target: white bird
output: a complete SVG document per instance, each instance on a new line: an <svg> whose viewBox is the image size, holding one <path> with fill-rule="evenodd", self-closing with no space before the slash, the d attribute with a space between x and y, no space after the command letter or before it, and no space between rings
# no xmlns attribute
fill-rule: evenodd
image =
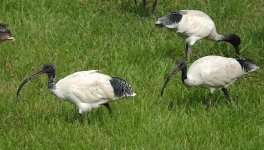
<svg viewBox="0 0 264 150"><path fill-rule="evenodd" d="M6 28L8 27L7 26L1 23L0 24L0 42L2 42L8 40L15 40L14 36L13 38L12 35L12 34L10 30Z"/></svg>
<svg viewBox="0 0 264 150"><path fill-rule="evenodd" d="M232 83L240 77L250 72L255 71L259 68L257 65L250 60L246 59L236 58L228 58L220 56L206 56L197 60L193 63L191 65L187 73L187 68L185 60L180 61L176 61L176 63L173 69L169 75L166 79L163 85L161 92L161 97L167 84L172 77L177 71L182 70L182 78L181 76L182 81L186 86L197 87L204 87L209 89L209 94L208 98L205 102L205 106L207 109L210 104L212 95L217 89L221 89L230 101L229 93L226 88Z"/></svg>
<svg viewBox="0 0 264 150"><path fill-rule="evenodd" d="M191 48L195 43L197 41L201 39L206 38L217 41L225 41L231 43L234 47L236 51L236 53L239 57L240 51L239 47L240 43L240 39L239 36L235 34L223 35L217 33L215 25L212 19L205 13L201 11L197 10L181 10L173 12L172 12L158 18L159 19L155 22L156 26L162 27L164 26L179 34L181 37L185 38L186 45L186 49L185 53L188 60L190 59L191 52Z"/></svg>
<svg viewBox="0 0 264 150"><path fill-rule="evenodd" d="M131 86L129 85L127 81L121 79L116 77L111 77L107 75L101 73L97 70L84 71L76 72L65 77L57 82L55 80L55 67L51 64L45 64L37 71L28 76L25 80L22 81L17 91L17 98L20 91L25 84L33 78L39 75L46 73L48 76L48 87L52 94L56 95L58 98L69 101L71 103L77 106L80 112L77 114L78 120L82 119L81 114L85 112L90 111L94 108L98 108L100 105L104 105L108 110L111 114L111 108L108 103L119 99L123 97L134 96L136 95L132 90Z"/></svg>

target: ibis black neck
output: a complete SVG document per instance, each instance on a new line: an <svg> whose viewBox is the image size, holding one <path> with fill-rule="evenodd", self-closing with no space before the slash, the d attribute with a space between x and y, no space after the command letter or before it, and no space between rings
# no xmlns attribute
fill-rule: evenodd
<svg viewBox="0 0 264 150"><path fill-rule="evenodd" d="M231 43L234 47L236 51L236 53L239 57L240 53L240 49L239 46L241 42L241 41L239 36L235 34L231 34L227 35L224 35L222 39L221 40L221 41L225 41Z"/></svg>
<svg viewBox="0 0 264 150"><path fill-rule="evenodd" d="M52 72L48 73L48 88L50 89L54 89L55 87L56 82L55 77L55 69L54 72Z"/></svg>
<svg viewBox="0 0 264 150"><path fill-rule="evenodd" d="M185 62L184 61L184 65L182 69L182 77L181 77L183 84L184 82L184 80L187 79L187 67Z"/></svg>

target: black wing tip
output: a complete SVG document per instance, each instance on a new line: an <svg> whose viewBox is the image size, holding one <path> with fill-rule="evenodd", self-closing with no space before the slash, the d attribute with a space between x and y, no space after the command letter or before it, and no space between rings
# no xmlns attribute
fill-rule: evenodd
<svg viewBox="0 0 264 150"><path fill-rule="evenodd" d="M247 58L242 58L239 57L235 58L237 61L246 62L254 63L255 65L255 61L253 59Z"/></svg>
<svg viewBox="0 0 264 150"><path fill-rule="evenodd" d="M242 69L246 71L247 72L254 70L257 66L255 62L251 59L245 58L235 58L239 63L241 65Z"/></svg>
<svg viewBox="0 0 264 150"><path fill-rule="evenodd" d="M118 77L112 77L110 81L111 84L114 90L114 94L116 97L131 96L135 94L132 89L131 85L125 80Z"/></svg>

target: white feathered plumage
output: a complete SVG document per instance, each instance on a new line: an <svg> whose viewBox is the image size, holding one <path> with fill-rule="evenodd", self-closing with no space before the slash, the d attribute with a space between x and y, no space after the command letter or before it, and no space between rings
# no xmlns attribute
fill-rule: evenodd
<svg viewBox="0 0 264 150"><path fill-rule="evenodd" d="M201 11L197 10L181 10L173 12L172 12L165 15L161 17L159 17L155 23L157 26L161 27L165 26L167 28L172 30L179 34L181 37L185 38L186 46L186 56L188 60L190 57L191 52L191 48L196 42L197 41L201 39L206 38L217 41L225 41L231 43L234 47L236 51L236 54L239 55L240 53L239 44L240 46L240 39L238 35L234 34L222 35L217 33L216 29L215 24L211 18L205 13Z"/></svg>
<svg viewBox="0 0 264 150"><path fill-rule="evenodd" d="M195 87L204 87L209 89L209 94L208 99L206 102L206 109L209 105L211 100L211 96L217 89L221 89L230 100L228 92L226 88L237 79L250 72L255 71L259 68L257 65L250 60L246 59L236 58L228 58L220 56L206 56L197 60L193 63L192 63L187 72L187 68L185 60L177 61L174 68L165 81L161 91L161 95L162 95L167 84L171 78L177 71L182 70L182 81L185 85Z"/></svg>
<svg viewBox="0 0 264 150"><path fill-rule="evenodd" d="M101 105L105 105L111 114L111 109L108 103L114 101L123 97L134 96L136 95L132 90L131 86L129 85L127 81L121 79L116 77L111 77L107 75L103 74L96 70L84 71L77 72L69 75L60 80L56 84L55 79L55 70L52 64L46 64L41 67L41 69L27 77L20 85L17 92L17 97L20 91L25 84L30 80L36 76L45 73L48 75L48 86L51 92L58 97L62 99L70 102L77 106L79 110L79 114L78 117L80 117L82 113L90 111L94 108L98 108Z"/></svg>

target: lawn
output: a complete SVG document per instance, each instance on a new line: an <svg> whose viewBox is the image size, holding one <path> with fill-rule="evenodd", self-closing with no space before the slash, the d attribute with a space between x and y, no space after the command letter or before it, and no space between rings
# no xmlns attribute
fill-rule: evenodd
<svg viewBox="0 0 264 150"><path fill-rule="evenodd" d="M136 11L133 0L44 0L0 0L0 22L7 23L17 41L13 42L4 42L0 44L0 79L1 83L0 92L0 149L143 149L260 149L264 147L264 84L263 80L264 46L264 2L260 0L204 0L190 1L168 0L158 1L156 13L149 12L147 17L141 18L140 5ZM174 64L175 60L184 58L185 42L174 33L154 26L156 18L168 12L181 9L196 9L204 11L212 17L215 22L218 32L222 34L233 33L240 35L242 42L241 47L242 57L253 59L260 68L257 72L249 74L237 81L229 87L231 97L238 103L234 106L230 105L221 91L216 92L213 97L213 102L208 111L204 110L203 103L208 93L208 89L198 88L188 88L181 83L180 74L176 75L167 86L163 98L159 95L164 79ZM117 76L128 80L137 96L124 99L110 104L113 110L113 116L109 115L106 107L101 107L85 114L83 124L76 121L75 109L74 105L60 100L51 94L47 87L47 79L46 75L32 81L22 90L20 99L16 99L16 91L20 83L25 77L45 63L55 64L57 80L76 71L96 69L111 76ZM227 43L202 40L194 44L191 62L206 55L220 55L228 57L235 57L234 47ZM168 109L169 103L173 103L173 107ZM150 11L151 4L147 7Z"/></svg>

